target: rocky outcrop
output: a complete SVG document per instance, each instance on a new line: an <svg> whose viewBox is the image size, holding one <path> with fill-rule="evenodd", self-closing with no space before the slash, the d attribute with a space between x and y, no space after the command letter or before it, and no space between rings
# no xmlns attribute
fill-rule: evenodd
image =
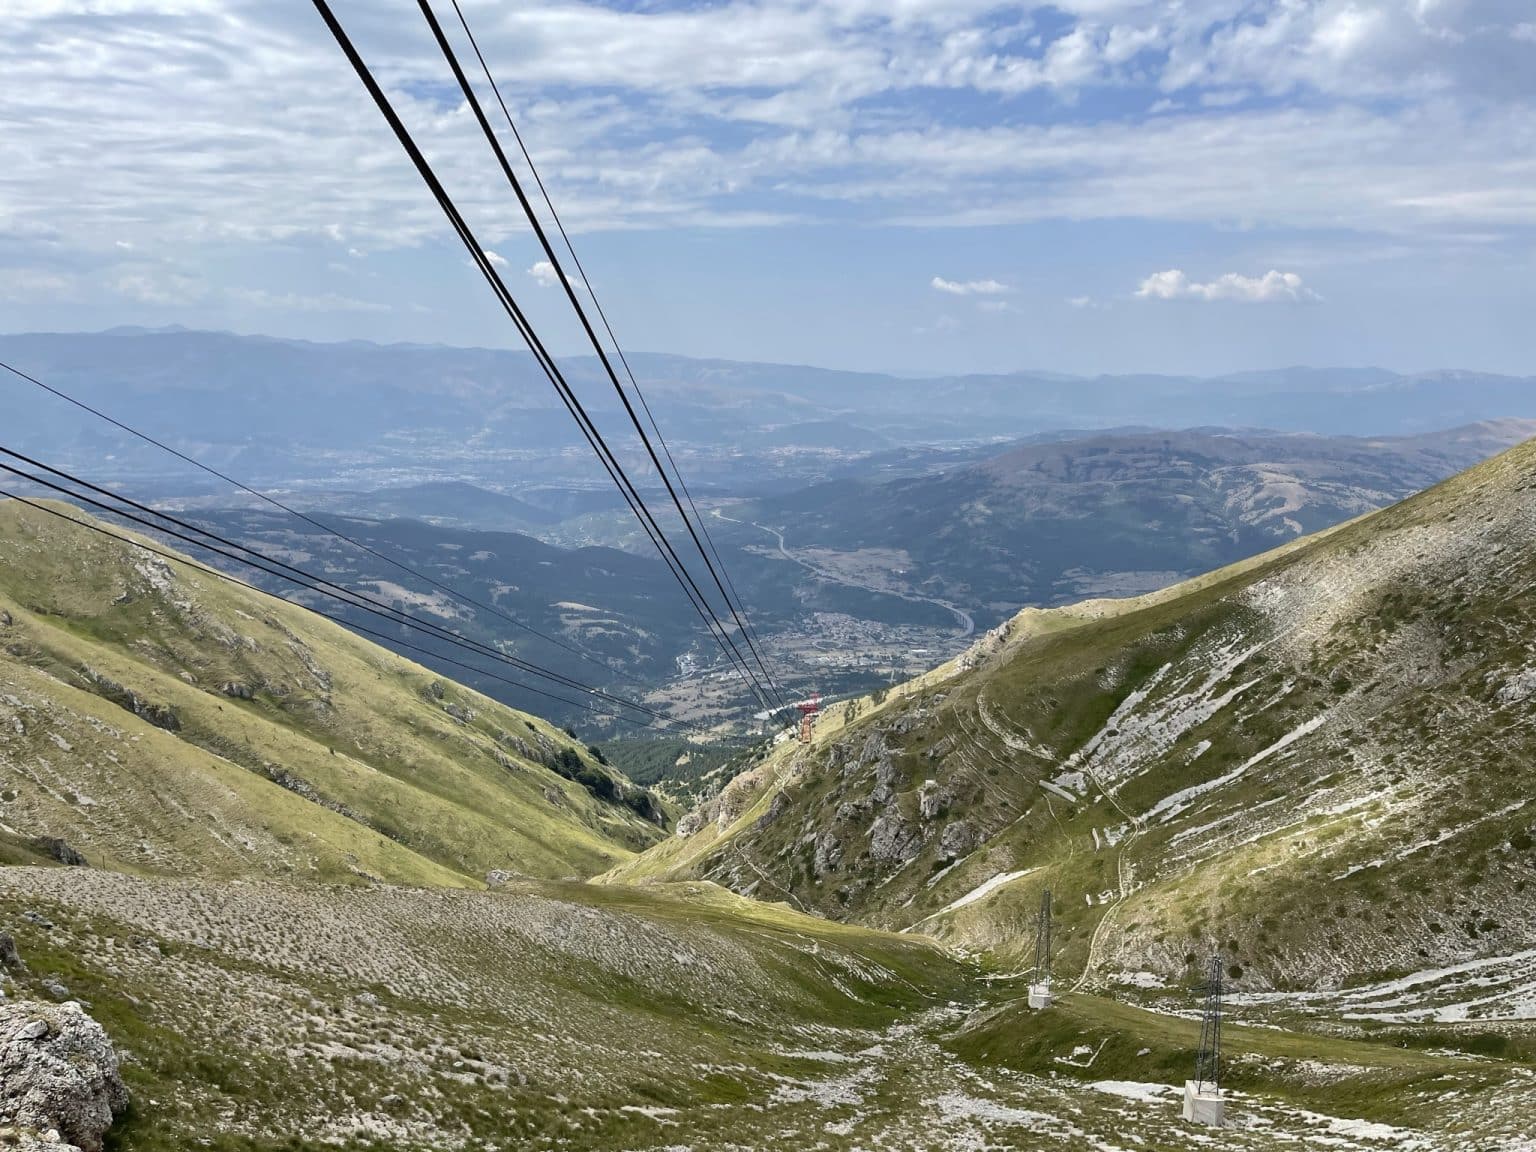
<svg viewBox="0 0 1536 1152"><path fill-rule="evenodd" d="M767 809L756 821L754 827L758 830L765 828L775 822L786 812L790 810L792 803L782 791L775 794L770 801Z"/></svg>
<svg viewBox="0 0 1536 1152"><path fill-rule="evenodd" d="M554 743L530 726L530 733L537 746L530 745L527 740L504 730L498 730L495 735L497 742L514 754L531 763L536 763L548 768L554 769L557 763L557 750Z"/></svg>
<svg viewBox="0 0 1536 1152"><path fill-rule="evenodd" d="M940 840L940 851L944 856L954 858L965 856L975 849L981 840L972 826L967 820L956 820L947 825L942 832Z"/></svg>
<svg viewBox="0 0 1536 1152"><path fill-rule="evenodd" d="M903 863L917 855L921 848L922 839L919 831L897 815L884 815L875 820L870 829L870 856L881 863Z"/></svg>
<svg viewBox="0 0 1536 1152"><path fill-rule="evenodd" d="M843 855L842 845L835 835L830 832L823 832L816 839L813 857L814 873L819 877L837 869L841 863Z"/></svg>
<svg viewBox="0 0 1536 1152"><path fill-rule="evenodd" d="M129 1096L119 1073L117 1056L106 1033L77 1003L51 1004L25 1001L0 1006L0 1123L47 1139L54 1132L62 1142L52 1144L57 1150L72 1145L84 1152L102 1152L104 1138L114 1119L126 1109Z"/></svg>
<svg viewBox="0 0 1536 1152"><path fill-rule="evenodd" d="M942 788L933 780L927 780L921 788L918 795L920 816L925 820L935 820L944 813L951 802L951 798L946 790Z"/></svg>
<svg viewBox="0 0 1536 1152"><path fill-rule="evenodd" d="M56 837L38 837L33 840L33 846L57 862L70 866L88 866L87 858L66 841Z"/></svg>
<svg viewBox="0 0 1536 1152"><path fill-rule="evenodd" d="M150 724L171 732L181 731L180 717L172 707L147 701L128 688L86 666L82 666L79 671L89 688L101 697L138 716Z"/></svg>
<svg viewBox="0 0 1536 1152"><path fill-rule="evenodd" d="M1536 694L1536 669L1524 669L1512 676L1499 687L1496 694L1497 701L1504 705L1524 703Z"/></svg>
<svg viewBox="0 0 1536 1152"><path fill-rule="evenodd" d="M890 758L884 757L877 763L875 770L875 786L870 795L871 800L878 805L887 804L895 794L895 786L901 776L900 770Z"/></svg>
<svg viewBox="0 0 1536 1152"><path fill-rule="evenodd" d="M20 974L26 974L28 969L18 952L14 937L10 932L0 932L0 968Z"/></svg>

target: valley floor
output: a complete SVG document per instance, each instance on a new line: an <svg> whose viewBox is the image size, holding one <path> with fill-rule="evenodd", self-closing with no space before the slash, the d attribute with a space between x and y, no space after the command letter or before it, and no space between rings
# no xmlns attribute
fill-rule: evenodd
<svg viewBox="0 0 1536 1152"><path fill-rule="evenodd" d="M849 928L736 898L707 883L628 888L527 882L489 893L381 887L330 888L140 878L83 868L0 868L0 924L13 929L30 972L14 977L12 995L80 997L117 1042L135 1103L115 1137L120 1151L180 1148L195 1140L215 1148L557 1148L669 1152L731 1150L938 1150L1272 1148L1510 1150L1536 1147L1525 1135L1536 1100L1536 1077L1524 1062L1277 1029L1260 1017L1274 1004L1242 1009L1264 1027L1229 1029L1230 1127L1218 1133L1183 1124L1179 1093L1199 1025L1096 996L1069 994L1047 1014L1024 1011L1016 988L988 986L977 971L923 940Z"/></svg>

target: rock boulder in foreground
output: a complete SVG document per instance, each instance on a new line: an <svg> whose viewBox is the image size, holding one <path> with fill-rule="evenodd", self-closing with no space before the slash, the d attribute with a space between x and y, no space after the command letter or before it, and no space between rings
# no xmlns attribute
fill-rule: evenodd
<svg viewBox="0 0 1536 1152"><path fill-rule="evenodd" d="M59 1152L71 1144L84 1152L101 1152L104 1137L114 1119L128 1107L128 1092L120 1076L117 1055L104 1029L77 1003L50 1004L33 1001L0 1004L0 1132L19 1129L22 1136L37 1137Z"/></svg>

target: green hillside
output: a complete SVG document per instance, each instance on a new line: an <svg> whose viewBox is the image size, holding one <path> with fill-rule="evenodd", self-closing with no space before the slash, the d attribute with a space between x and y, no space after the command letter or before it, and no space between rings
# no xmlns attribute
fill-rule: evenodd
<svg viewBox="0 0 1536 1152"><path fill-rule="evenodd" d="M689 832L620 867L610 879L702 877L838 919L924 933L1011 964L1028 961L1041 888L1056 893L1061 970L1088 974L1091 983L1177 984L1214 948L1221 948L1239 985L1251 989L1326 989L1523 952L1536 944L1535 734L1528 723L1536 678L1530 655L1536 629L1536 444L1526 444L1402 504L1241 565L1137 600L1088 602L1065 610L1022 613L966 656L845 723L835 707L813 746L786 745L681 826ZM1444 1004L1418 1019L1512 1018L1536 983L1536 967L1517 964L1466 1018Z"/></svg>
<svg viewBox="0 0 1536 1152"><path fill-rule="evenodd" d="M116 1152L180 1149L585 1149L606 1152L829 1152L1033 1148L1513 1152L1526 1146L1536 1090L1536 951L1530 938L1532 748L1525 731L1536 527L1536 447L1526 447L1392 510L1154 596L1024 613L956 660L882 697L832 706L809 747L786 741L747 751L729 785L667 835L637 815L639 791L546 723L505 709L302 612L14 505L0 505L0 921L19 955L0 953L0 989L8 1002L79 998L116 1044L133 1104L110 1134ZM1224 1051L1230 1125L1217 1134L1182 1122L1178 1098L1199 1041L1194 967L1219 947L1234 985ZM1058 898L1057 1006L1037 1014L1022 1004L1039 890L1048 883ZM689 749L642 747L624 760L656 759L671 780L694 763Z"/></svg>
<svg viewBox="0 0 1536 1152"><path fill-rule="evenodd" d="M0 824L16 847L0 849L13 857L43 837L63 841L95 866L148 874L275 877L458 885L478 883L492 869L543 877L585 876L612 865L664 834L637 813L639 793L558 729L440 678L311 614L11 501L0 504ZM611 803L552 769L613 781Z"/></svg>

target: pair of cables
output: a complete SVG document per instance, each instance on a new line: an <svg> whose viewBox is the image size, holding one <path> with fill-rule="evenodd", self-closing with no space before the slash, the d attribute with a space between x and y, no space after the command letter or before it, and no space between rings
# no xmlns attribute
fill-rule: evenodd
<svg viewBox="0 0 1536 1152"><path fill-rule="evenodd" d="M357 591L173 515L0 445L0 471L39 489L49 491L71 502L317 595L324 602L359 613L482 661L476 666L430 648L360 625L337 612L301 605L333 621L384 642L570 706L645 727L676 731L682 727L670 718L638 702L608 692L467 637L372 596ZM5 488L0 494L43 512L178 563L189 563L185 558L64 513ZM485 661L581 693L578 700L512 679L483 665ZM263 592L225 571L192 562L194 569Z"/></svg>
<svg viewBox="0 0 1536 1152"><path fill-rule="evenodd" d="M564 270L563 264L514 170L438 18L427 0L418 0L421 12L559 281L694 546L727 609L735 634L726 626L664 529L522 310L327 0L313 0L314 6L480 272L621 494L726 658L770 713L784 708L788 702L767 667L737 598L733 598L712 541L707 548L691 493L687 499L694 512L692 517L614 368L613 363ZM496 87L477 43L474 48L488 79ZM455 4L462 26L473 39L461 9ZM739 635L753 659L749 660L736 641ZM511 118L497 88L497 96L510 125ZM641 395L624 358L632 389ZM568 234L559 226L574 261ZM612 330L604 316L601 321L612 339Z"/></svg>

